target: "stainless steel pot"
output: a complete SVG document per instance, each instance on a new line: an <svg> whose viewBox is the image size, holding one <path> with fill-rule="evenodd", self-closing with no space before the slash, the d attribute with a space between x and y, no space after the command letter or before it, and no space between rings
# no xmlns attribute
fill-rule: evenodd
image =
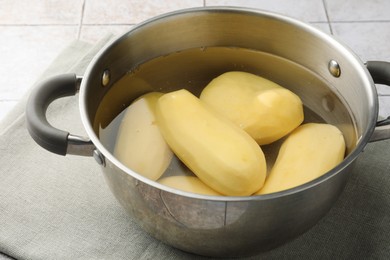
<svg viewBox="0 0 390 260"><path fill-rule="evenodd" d="M374 82L390 85L390 64L385 62L369 62L365 65L346 47L331 37L304 23L281 15L250 9L214 7L183 10L163 15L140 24L104 48L93 60L82 78L71 75L61 75L44 82L31 94L27 109L28 130L39 145L54 153L93 156L101 166L109 186L120 203L146 231L167 244L192 253L210 256L240 256L249 255L276 247L307 231L327 213L342 192L353 164L368 142L390 138L390 128L386 120L377 124L378 100ZM98 131L95 126L98 109L109 110L113 107L117 109L145 92L154 90L165 91L185 87L198 94L207 82L217 75L227 70L242 70L265 76L292 90L301 97L306 107L325 120L338 126L343 131L349 152L343 162L325 175L299 187L272 194L248 197L216 197L187 193L169 188L147 179L127 168L114 157L100 140ZM45 115L46 108L53 100L66 95L75 95L78 91L82 122L89 137L79 137L54 128L48 124ZM169 66L146 73L144 87L115 87L118 80L127 73L141 69L144 62L173 54L179 58ZM190 61L180 59L180 53L190 49L203 51L204 55L193 55ZM109 96L116 91L121 94L115 100ZM219 54L215 56L207 51L216 49Z"/></svg>

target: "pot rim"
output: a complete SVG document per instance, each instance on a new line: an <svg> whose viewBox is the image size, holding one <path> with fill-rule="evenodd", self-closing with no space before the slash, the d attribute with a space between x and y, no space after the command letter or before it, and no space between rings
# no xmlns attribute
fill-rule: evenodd
<svg viewBox="0 0 390 260"><path fill-rule="evenodd" d="M132 177L141 181L159 190L177 195L194 199L213 201L235 202L240 201L261 201L270 200L299 193L321 184L341 172L353 163L369 141L371 136L374 131L378 113L378 103L375 85L368 71L360 59L350 48L331 36L307 23L288 16L273 12L252 8L225 6L214 6L210 7L199 7L183 9L170 12L148 19L136 25L121 35L115 38L104 46L94 57L89 64L86 70L80 86L80 96L79 100L81 119L85 129L89 137L96 148L103 156L121 170ZM229 12L242 13L248 15L265 16L288 23L307 31L325 41L333 47L344 50L344 52L360 71L356 72L365 75L364 79L366 84L370 86L371 94L369 98L372 102L373 112L374 116L370 120L369 125L357 141L356 147L347 155L341 163L331 170L319 177L309 182L293 188L273 193L267 194L247 196L219 196L205 195L187 192L168 187L157 182L149 179L129 169L113 156L103 145L94 131L91 123L88 119L86 105L85 107L86 92L85 90L88 84L88 79L95 65L101 57L108 53L113 45L117 44L133 32L140 29L144 26L173 16L198 12Z"/></svg>

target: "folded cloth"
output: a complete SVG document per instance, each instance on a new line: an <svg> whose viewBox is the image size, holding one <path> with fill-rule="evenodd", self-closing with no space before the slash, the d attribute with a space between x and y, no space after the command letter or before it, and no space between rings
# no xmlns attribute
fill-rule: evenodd
<svg viewBox="0 0 390 260"><path fill-rule="evenodd" d="M25 97L4 121L0 123L0 255L0 259L170 259L200 259L201 257L180 251L164 244L145 233L125 212L110 192L98 165L92 158L75 156L62 157L48 152L38 146L30 137L26 129L25 114ZM296 239L274 250L249 258L256 259L389 259L390 252L390 141L383 141L369 144L358 160L343 194L328 214L309 231ZM48 69L41 78L56 74L74 72L81 75L93 56L110 38L106 38L94 46L77 40L63 51ZM54 125L75 134L85 135L79 116L77 96L57 100L49 107L48 116L50 122Z"/></svg>

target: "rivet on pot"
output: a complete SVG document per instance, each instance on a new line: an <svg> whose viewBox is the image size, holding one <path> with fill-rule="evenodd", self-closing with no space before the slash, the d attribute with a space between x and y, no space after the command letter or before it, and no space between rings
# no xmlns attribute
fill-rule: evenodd
<svg viewBox="0 0 390 260"><path fill-rule="evenodd" d="M327 95L322 98L322 105L325 110L325 111L330 112L332 112L334 110L335 106L334 98L332 96L328 95Z"/></svg>
<svg viewBox="0 0 390 260"><path fill-rule="evenodd" d="M340 66L337 61L333 60L330 60L328 64L328 69L331 74L335 77L337 78L340 77L341 73L341 69Z"/></svg>
<svg viewBox="0 0 390 260"><path fill-rule="evenodd" d="M93 156L97 163L102 166L105 167L106 163L105 165L105 159L103 155L97 150L94 150L93 152Z"/></svg>
<svg viewBox="0 0 390 260"><path fill-rule="evenodd" d="M110 70L107 69L103 71L101 83L102 83L103 87L106 87L110 82L111 77Z"/></svg>

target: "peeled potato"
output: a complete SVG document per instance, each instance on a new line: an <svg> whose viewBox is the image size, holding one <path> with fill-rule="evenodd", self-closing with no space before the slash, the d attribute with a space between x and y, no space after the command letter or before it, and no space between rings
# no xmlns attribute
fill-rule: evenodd
<svg viewBox="0 0 390 260"><path fill-rule="evenodd" d="M251 195L262 187L266 173L266 164L264 155L260 147L248 134L233 123L210 108L195 96L185 89L164 94L157 102L156 113L157 122L166 141L177 156L205 184L223 195L236 196Z"/></svg>
<svg viewBox="0 0 390 260"><path fill-rule="evenodd" d="M212 80L201 93L200 99L228 118L254 138L258 144L263 145L271 143L281 138L286 135L301 124L304 118L302 102L299 97L289 90L271 81L256 75L244 72L233 71L225 73Z"/></svg>
<svg viewBox="0 0 390 260"><path fill-rule="evenodd" d="M203 183L198 177L194 176L168 176L170 177L165 177L157 181L160 183L169 187L184 191L189 192L206 195L221 195L221 194L215 191Z"/></svg>
<svg viewBox="0 0 390 260"><path fill-rule="evenodd" d="M345 143L343 135L337 127L329 124L309 123L297 127L286 139L281 147L275 163L263 187L255 194L264 194L276 192L292 188L308 182L324 174L333 168L343 160L345 152Z"/></svg>
<svg viewBox="0 0 390 260"><path fill-rule="evenodd" d="M136 172L152 180L157 180L162 175L169 165L172 159L173 153L163 138L155 121L155 108L158 98L162 96L162 93L152 92L142 96L133 102L128 108L119 128L114 154L124 165Z"/></svg>

